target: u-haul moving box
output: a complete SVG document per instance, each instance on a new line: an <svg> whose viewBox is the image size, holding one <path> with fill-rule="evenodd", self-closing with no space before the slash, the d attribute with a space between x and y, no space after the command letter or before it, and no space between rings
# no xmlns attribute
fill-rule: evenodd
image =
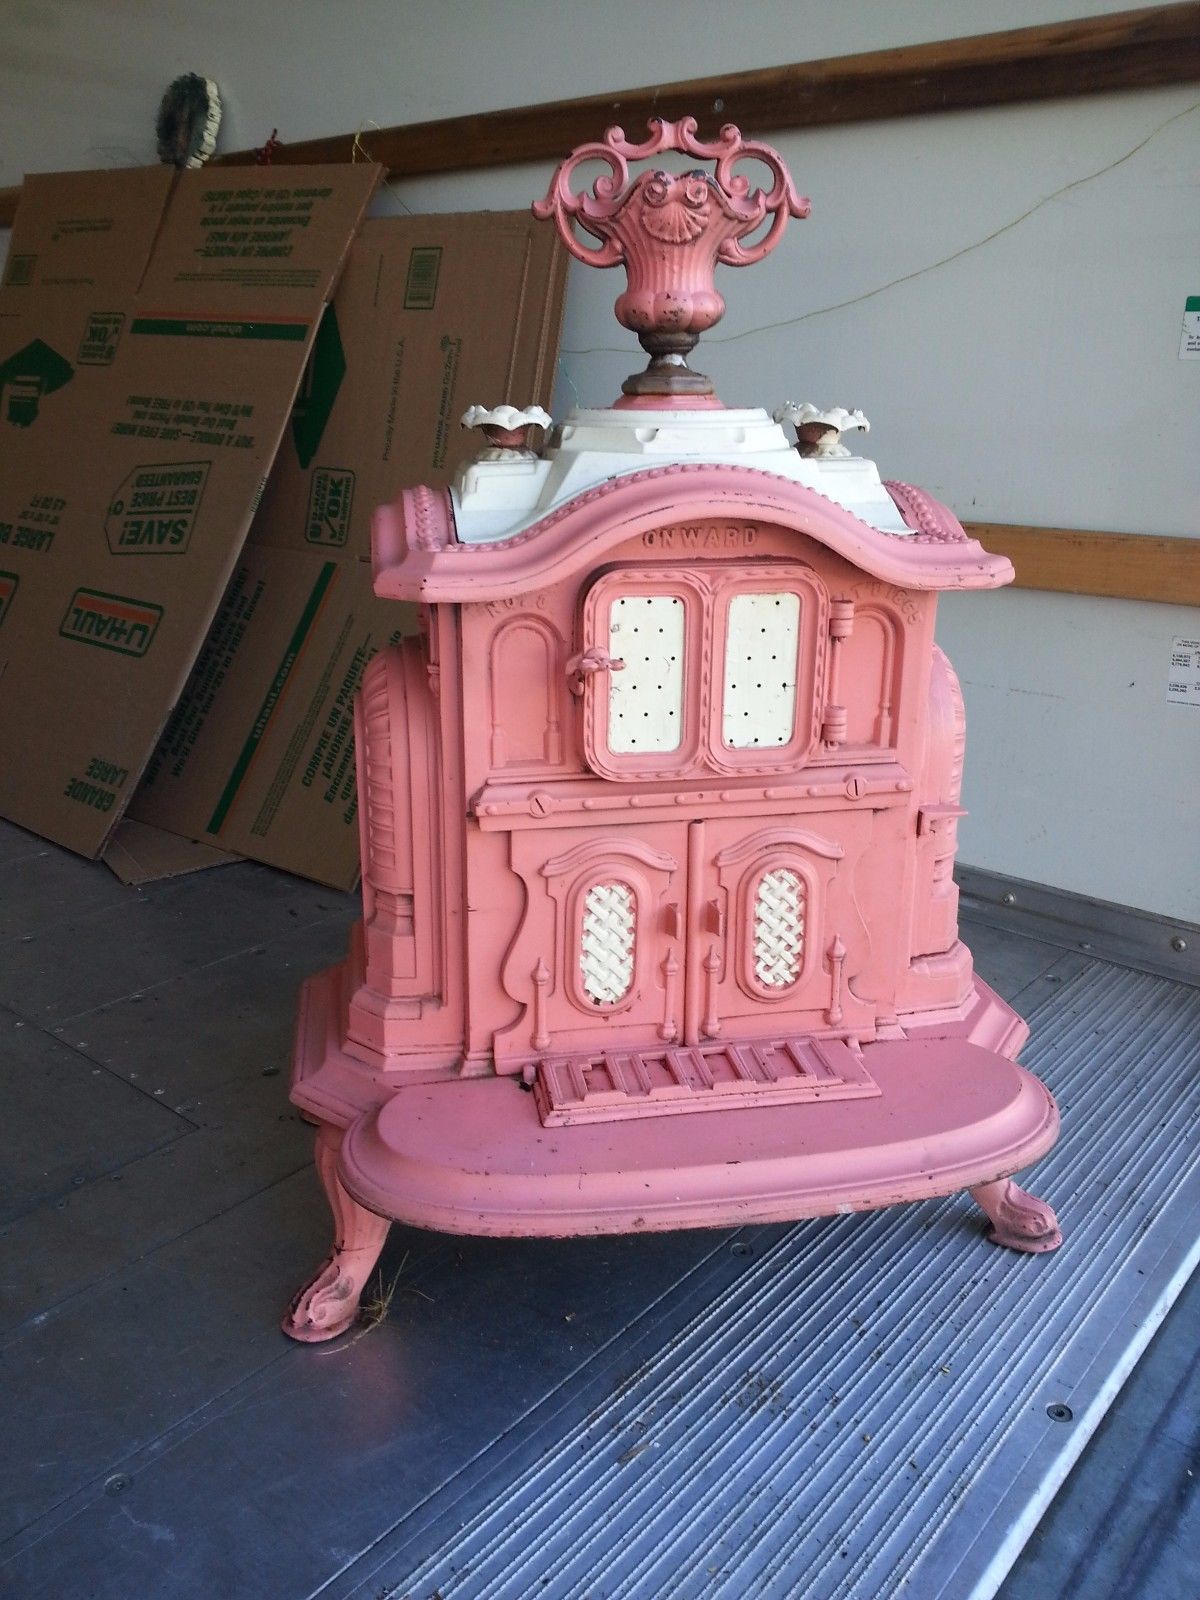
<svg viewBox="0 0 1200 1600"><path fill-rule="evenodd" d="M416 628L415 608L377 600L372 589L369 540L371 512L409 483L447 483L456 467L481 447L480 437L462 431L457 420L472 401L548 404L553 386L567 258L554 232L522 212L369 220L356 241L333 303L321 324L305 380L250 535L194 672L147 771L130 814L144 823L347 888L358 879L358 838L351 703L364 668L379 647Z"/></svg>
<svg viewBox="0 0 1200 1600"><path fill-rule="evenodd" d="M200 650L242 549L328 301L382 171L377 166L216 169L178 174L160 169L32 177L23 188L0 299L0 813L88 856L99 856L129 801Z"/></svg>

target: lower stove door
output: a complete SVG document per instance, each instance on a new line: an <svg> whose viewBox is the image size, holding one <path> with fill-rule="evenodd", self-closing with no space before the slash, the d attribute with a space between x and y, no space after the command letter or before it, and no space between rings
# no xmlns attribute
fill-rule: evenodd
<svg viewBox="0 0 1200 1600"><path fill-rule="evenodd" d="M349 1192L367 1208L406 1223L456 1234L566 1236L771 1222L874 1208L936 1196L1007 1177L1040 1158L1057 1138L1058 1114L1053 1098L1038 1080L1004 1056L958 1038L881 1041L863 1047L863 1065L878 1093L864 1097L726 1106L689 1116L657 1115L545 1127L533 1095L514 1076L408 1084L351 1124L342 1143L339 1173Z"/></svg>

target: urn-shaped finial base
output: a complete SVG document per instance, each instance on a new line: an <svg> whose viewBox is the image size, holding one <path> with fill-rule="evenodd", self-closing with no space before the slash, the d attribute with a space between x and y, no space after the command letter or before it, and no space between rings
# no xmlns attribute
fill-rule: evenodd
<svg viewBox="0 0 1200 1600"><path fill-rule="evenodd" d="M648 368L626 380L623 392L632 396L711 395L712 381L688 367L686 358L701 335L724 315L725 302L713 283L717 263L741 267L761 260L776 245L790 216L807 216L810 202L798 194L779 154L767 145L742 139L739 129L727 124L714 142L698 140L694 118L674 122L652 120L649 139L639 145L628 142L620 128L610 128L601 141L580 146L560 164L546 197L533 206L535 217L553 219L566 245L577 258L595 267L625 266L629 283L614 305L619 323L635 332L651 359ZM669 150L715 162L714 173L699 169L676 173L655 169L631 178L628 165ZM591 192L576 193L569 185L577 166L599 159L610 171L595 180ZM732 168L741 159L752 159L768 167L775 182L767 193ZM741 243L771 217L764 237L749 246ZM585 245L576 228L599 243Z"/></svg>

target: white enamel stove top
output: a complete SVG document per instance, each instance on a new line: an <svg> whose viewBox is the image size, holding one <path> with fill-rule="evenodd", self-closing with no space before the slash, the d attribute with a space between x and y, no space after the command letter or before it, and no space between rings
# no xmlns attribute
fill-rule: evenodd
<svg viewBox="0 0 1200 1600"><path fill-rule="evenodd" d="M855 456L827 459L800 457L782 428L761 408L746 409L662 410L581 409L573 411L552 435L542 458L476 460L460 468L451 489L459 541L483 544L511 537L585 491L606 480L673 463L705 463L738 465L769 473L813 489L876 529L901 536L911 534L883 485L874 461Z"/></svg>

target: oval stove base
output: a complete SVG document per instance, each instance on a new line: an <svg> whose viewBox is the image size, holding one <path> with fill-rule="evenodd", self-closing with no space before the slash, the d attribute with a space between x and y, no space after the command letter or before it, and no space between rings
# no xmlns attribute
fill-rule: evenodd
<svg viewBox="0 0 1200 1600"><path fill-rule="evenodd" d="M881 1042L864 1048L864 1062L881 1093L872 1099L729 1109L682 1118L656 1117L562 1128L542 1126L533 1096L511 1077L408 1085L350 1125L342 1143L337 1172L346 1189L367 1209L406 1223L448 1232L500 1236L565 1236L782 1221L879 1207L996 1183L1044 1155L1055 1140L1059 1119L1053 1099L1036 1078L1002 1056L956 1040Z"/></svg>

